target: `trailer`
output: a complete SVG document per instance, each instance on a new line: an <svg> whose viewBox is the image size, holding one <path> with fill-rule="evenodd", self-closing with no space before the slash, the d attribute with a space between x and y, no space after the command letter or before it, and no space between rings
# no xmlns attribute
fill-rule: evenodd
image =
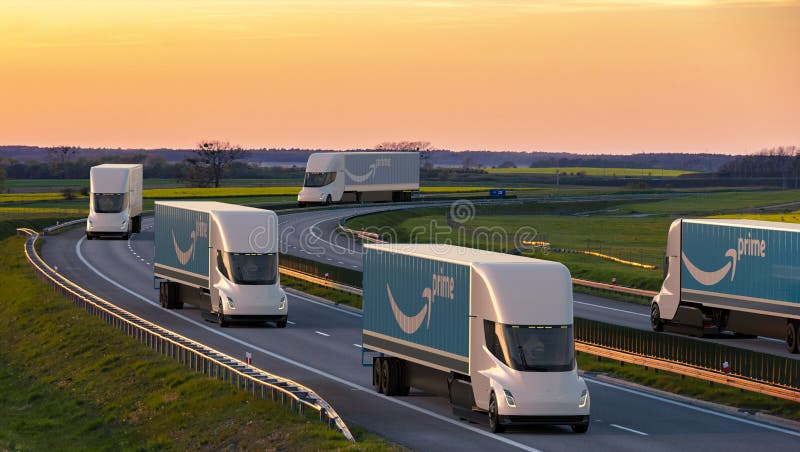
<svg viewBox="0 0 800 452"><path fill-rule="evenodd" d="M416 152L325 152L311 154L308 159L303 187L298 195L298 202L301 206L312 203L330 204L334 202L346 202L407 201L411 199L411 194L419 190L419 178L420 154Z"/></svg>
<svg viewBox="0 0 800 452"><path fill-rule="evenodd" d="M288 316L288 304L286 294L280 286L278 267L278 216L272 211L217 202L191 201L156 201L155 206L155 244L154 277L158 282L160 304L167 309L182 309L184 302L197 306L209 320L215 320L224 328L232 322L274 322L280 328L286 327Z"/></svg>
<svg viewBox="0 0 800 452"><path fill-rule="evenodd" d="M90 203L85 232L87 240L102 236L117 237L128 239L132 233L139 233L141 229L143 170L142 164L103 164L90 168Z"/></svg>
<svg viewBox="0 0 800 452"><path fill-rule="evenodd" d="M651 327L656 331L669 330L697 336L714 335L727 331L743 335L755 335L785 339L787 349L792 353L798 353L798 331L800 327L800 224L746 220L714 219L677 219L669 227L665 263L665 277L660 291L652 300L650 314Z"/></svg>
<svg viewBox="0 0 800 452"><path fill-rule="evenodd" d="M448 397L455 415L483 422L488 415L490 429L497 433L512 425L569 425L575 432L586 433L591 419L588 387L578 374L574 351L572 286L569 271L560 263L448 245L430 244L367 244L363 259L363 299L362 364L373 368L373 384L376 390L388 396L408 395L411 387Z"/></svg>

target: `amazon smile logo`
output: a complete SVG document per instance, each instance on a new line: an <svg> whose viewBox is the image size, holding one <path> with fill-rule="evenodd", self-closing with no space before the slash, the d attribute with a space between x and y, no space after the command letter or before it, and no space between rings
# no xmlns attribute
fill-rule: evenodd
<svg viewBox="0 0 800 452"><path fill-rule="evenodd" d="M379 167L391 167L391 160L387 158L380 158L376 159L375 163L369 166L369 170L365 173L361 175L357 175L352 173L345 168L345 172L349 178L355 182L360 183L364 182L371 178Z"/></svg>
<svg viewBox="0 0 800 452"><path fill-rule="evenodd" d="M418 331L427 316L426 329L429 329L430 325L431 313L434 300L438 299L454 300L454 290L455 282L453 277L439 274L434 274L432 277L431 287L427 287L423 289L421 297L427 301L422 307L419 312L414 315L409 316L404 313L397 304L391 291L389 284L385 284L389 301L393 314L398 325L402 331L408 334L413 334Z"/></svg>
<svg viewBox="0 0 800 452"><path fill-rule="evenodd" d="M766 258L766 241L752 238L749 232L746 237L739 237L737 241L737 247L728 249L723 255L731 260L724 265L724 266L714 271L703 271L691 262L684 252L681 253L681 257L688 271L696 281L705 286L712 286L717 284L730 273L730 281L733 282L735 277L737 261L741 260L742 256L749 257L755 257Z"/></svg>
<svg viewBox="0 0 800 452"><path fill-rule="evenodd" d="M186 250L181 249L177 241L174 230L171 230L171 234L175 253L177 258L181 265L185 265L194 257L196 242L197 238L208 237L208 223L201 221L196 221L195 228L190 234L191 244Z"/></svg>

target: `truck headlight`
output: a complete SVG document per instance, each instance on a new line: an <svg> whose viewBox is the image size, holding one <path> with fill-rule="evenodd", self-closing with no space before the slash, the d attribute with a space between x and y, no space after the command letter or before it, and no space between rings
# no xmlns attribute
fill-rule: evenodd
<svg viewBox="0 0 800 452"><path fill-rule="evenodd" d="M320 200L323 200L325 196L324 194L320 194L319 197Z"/></svg>
<svg viewBox="0 0 800 452"><path fill-rule="evenodd" d="M123 220L121 224L121 229L125 229L127 226L127 224L128 220L126 219L127 220Z"/></svg>
<svg viewBox="0 0 800 452"><path fill-rule="evenodd" d="M282 310L286 309L287 303L287 297L284 293L281 298L278 310Z"/></svg>
<svg viewBox="0 0 800 452"><path fill-rule="evenodd" d="M588 402L589 398L588 390L587 389L583 389L580 395L579 400L579 405L578 403L579 408L582 408L586 406Z"/></svg>
<svg viewBox="0 0 800 452"><path fill-rule="evenodd" d="M93 222L91 218L90 217L87 221L89 229L90 228L94 227L93 226Z"/></svg>
<svg viewBox="0 0 800 452"><path fill-rule="evenodd" d="M230 309L235 310L236 308L234 301L231 297L227 297L227 301Z"/></svg>
<svg viewBox="0 0 800 452"><path fill-rule="evenodd" d="M513 395L509 390L505 389L504 388L504 393L506 402L509 407L516 407L515 400Z"/></svg>

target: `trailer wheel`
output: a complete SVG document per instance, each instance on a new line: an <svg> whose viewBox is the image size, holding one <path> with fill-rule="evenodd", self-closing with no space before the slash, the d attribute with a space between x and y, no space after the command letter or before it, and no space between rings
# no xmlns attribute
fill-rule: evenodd
<svg viewBox="0 0 800 452"><path fill-rule="evenodd" d="M650 319L651 327L654 331L659 332L664 330L664 324L660 316L660 310L657 303L651 303L650 315Z"/></svg>
<svg viewBox="0 0 800 452"><path fill-rule="evenodd" d="M224 315L222 300L220 299L218 306L217 316L220 327L225 328L229 326L229 323L225 320Z"/></svg>
<svg viewBox="0 0 800 452"><path fill-rule="evenodd" d="M574 433L585 433L588 431L589 427L589 420L587 415L587 419L585 423L575 424L571 425L571 428Z"/></svg>
<svg viewBox="0 0 800 452"><path fill-rule="evenodd" d="M393 361L396 385L396 395L401 396L408 396L410 390L410 386L406 384L406 380L405 376L406 372L406 362L401 359L395 359L391 361Z"/></svg>
<svg viewBox="0 0 800 452"><path fill-rule="evenodd" d="M381 367L381 392L387 396L391 396L395 395L396 389L396 385L394 376L391 368L389 359L383 359Z"/></svg>
<svg viewBox="0 0 800 452"><path fill-rule="evenodd" d="M381 368L383 359L379 358L375 358L373 361L373 386L376 392L382 392L382 370Z"/></svg>
<svg viewBox="0 0 800 452"><path fill-rule="evenodd" d="M504 426L500 424L498 403L494 391L490 392L489 411L489 428L491 432L496 433L501 433L505 430Z"/></svg>
<svg viewBox="0 0 800 452"><path fill-rule="evenodd" d="M786 334L786 345L787 349L790 353L794 354L798 353L798 322L791 320L787 321Z"/></svg>

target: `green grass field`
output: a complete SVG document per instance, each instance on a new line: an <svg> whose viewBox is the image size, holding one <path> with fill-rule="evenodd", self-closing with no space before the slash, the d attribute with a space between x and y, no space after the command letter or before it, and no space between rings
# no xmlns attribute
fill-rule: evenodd
<svg viewBox="0 0 800 452"><path fill-rule="evenodd" d="M693 171L636 168L604 168L582 167L562 167L560 168L552 167L550 168L490 168L485 170L491 174L524 174L553 175L557 172L562 175L577 175L581 173L586 176L597 177L675 177L687 174L693 174Z"/></svg>
<svg viewBox="0 0 800 452"><path fill-rule="evenodd" d="M205 377L150 350L137 341L76 308L35 277L23 256L23 238L8 238L0 242L0 286L6 295L11 287L15 296L4 296L0 307L0 388L0 450L235 450L246 449L275 450L402 450L376 436L351 427L359 442L352 444L317 420L313 410L305 417L297 416L280 404L250 397L227 383Z"/></svg>
<svg viewBox="0 0 800 452"><path fill-rule="evenodd" d="M800 190L767 190L763 191L742 191L694 194L651 202L621 204L615 214L638 214L701 215L706 216L714 214L744 212L757 213L770 206L777 206L792 203L796 203L785 207L779 207L780 210L796 210L800 205Z"/></svg>

